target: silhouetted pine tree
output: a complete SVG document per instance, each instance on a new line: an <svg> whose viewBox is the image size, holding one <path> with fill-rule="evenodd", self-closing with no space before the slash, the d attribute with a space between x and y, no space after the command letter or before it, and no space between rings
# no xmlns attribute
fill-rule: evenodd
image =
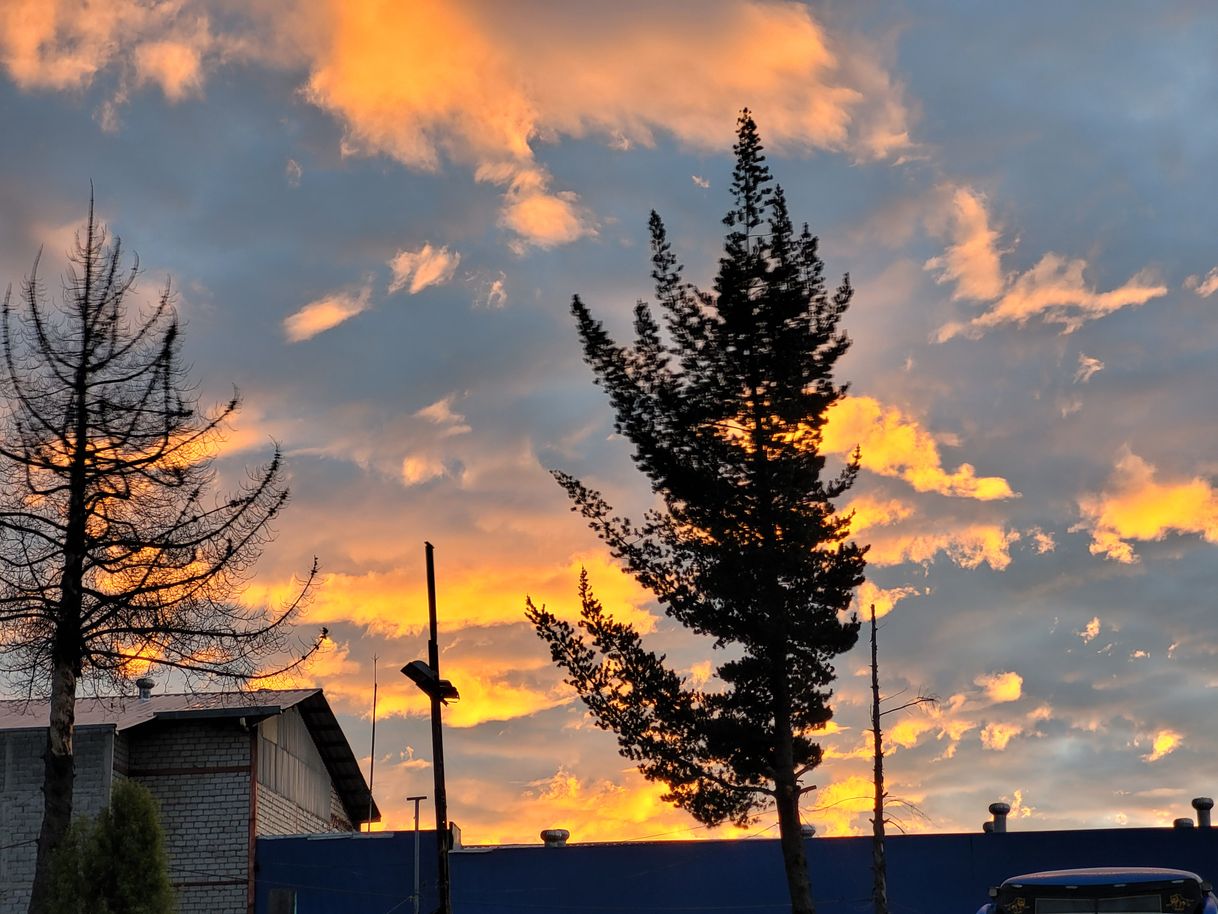
<svg viewBox="0 0 1218 914"><path fill-rule="evenodd" d="M664 328L644 302L635 307L635 344L618 346L576 295L572 307L586 358L616 411L616 429L634 444L636 461L666 508L648 513L640 526L615 515L602 496L561 471L554 474L598 534L673 619L728 651L712 689L694 688L643 646L637 632L607 615L581 576L582 632L529 602L528 615L601 727L616 732L622 752L649 778L668 785L667 797L705 824L746 823L771 805L776 807L793 912L813 912L800 823L801 779L821 762L821 750L811 735L828 721L834 658L855 645L859 622L843 616L863 575L865 550L846 539L848 519L835 513L833 501L850 487L857 473L857 452L840 473L825 479L820 443L826 412L845 393L832 371L850 343L838 324L853 294L847 277L832 293L826 287L815 237L793 229L782 190L772 184L754 121L746 109L739 118L732 208L723 221L730 228L713 293L684 282L658 215L650 216L653 272Z"/></svg>

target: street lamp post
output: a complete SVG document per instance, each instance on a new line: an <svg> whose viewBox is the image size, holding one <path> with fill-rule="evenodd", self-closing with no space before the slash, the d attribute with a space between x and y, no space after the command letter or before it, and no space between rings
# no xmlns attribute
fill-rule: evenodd
<svg viewBox="0 0 1218 914"><path fill-rule="evenodd" d="M440 678L433 545L427 541L425 545L430 635L428 646L428 663L416 660L403 667L401 672L413 681L430 699L437 844L439 914L451 914L449 859L450 842L447 815L442 732L441 705L459 700L459 693L450 681Z"/></svg>
<svg viewBox="0 0 1218 914"><path fill-rule="evenodd" d="M406 801L414 803L414 863L413 872L414 876L413 885L413 914L420 914L420 874L419 870L420 858L420 835L419 831L420 817L420 803L426 796L408 796Z"/></svg>

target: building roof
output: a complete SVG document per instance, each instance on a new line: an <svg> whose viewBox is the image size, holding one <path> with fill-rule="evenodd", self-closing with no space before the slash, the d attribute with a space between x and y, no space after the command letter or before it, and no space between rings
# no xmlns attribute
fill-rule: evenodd
<svg viewBox="0 0 1218 914"><path fill-rule="evenodd" d="M306 689L152 694L147 700L132 696L78 697L75 708L76 727L110 726L121 732L154 721L226 718L264 719L296 707L309 729L345 808L355 825L368 821L369 788L351 748L321 689ZM0 700L0 731L47 727L49 720L49 706L45 701L25 700ZM373 801L370 821L380 821L380 811Z"/></svg>
<svg viewBox="0 0 1218 914"><path fill-rule="evenodd" d="M1185 870L1153 867L1103 867L1099 868L1080 868L1037 872L1009 878L1003 882L1003 886L1083 886L1128 885L1189 880L1198 883L1202 881L1198 874Z"/></svg>

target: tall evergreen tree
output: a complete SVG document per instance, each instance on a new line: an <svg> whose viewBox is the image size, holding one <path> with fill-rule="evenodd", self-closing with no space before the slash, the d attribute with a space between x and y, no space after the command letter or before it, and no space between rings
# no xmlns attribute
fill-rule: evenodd
<svg viewBox="0 0 1218 914"><path fill-rule="evenodd" d="M823 756L812 735L829 720L833 659L855 645L860 623L845 614L863 574L865 550L848 540L848 518L835 512L834 501L850 487L858 470L858 454L836 475L828 475L820 446L827 410L845 394L832 371L850 344L839 323L852 297L848 276L831 292L825 284L816 238L793 228L782 189L773 185L753 118L746 108L739 120L728 235L712 293L685 282L658 215L650 216L653 275L664 327L644 302L636 305L634 345L618 346L576 295L572 305L585 357L616 411L615 429L633 443L635 460L664 504L637 524L616 515L601 495L562 471L554 474L595 531L672 618L726 651L714 688L695 688L644 646L635 630L608 615L581 576L582 632L529 602L527 614L601 727L616 732L621 750L649 778L668 785L667 797L705 824L744 823L775 807L793 912L814 911L800 826L800 797L814 788L802 782Z"/></svg>

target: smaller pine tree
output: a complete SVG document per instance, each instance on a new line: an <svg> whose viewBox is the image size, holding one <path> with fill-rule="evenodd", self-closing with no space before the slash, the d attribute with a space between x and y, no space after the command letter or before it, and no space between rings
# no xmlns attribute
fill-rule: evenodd
<svg viewBox="0 0 1218 914"><path fill-rule="evenodd" d="M172 914L176 909L176 900L169 880L167 855L156 801L145 787L135 781L121 780L115 784L110 803L94 821L82 820L75 822L53 858L51 895L44 910L58 914Z"/></svg>

